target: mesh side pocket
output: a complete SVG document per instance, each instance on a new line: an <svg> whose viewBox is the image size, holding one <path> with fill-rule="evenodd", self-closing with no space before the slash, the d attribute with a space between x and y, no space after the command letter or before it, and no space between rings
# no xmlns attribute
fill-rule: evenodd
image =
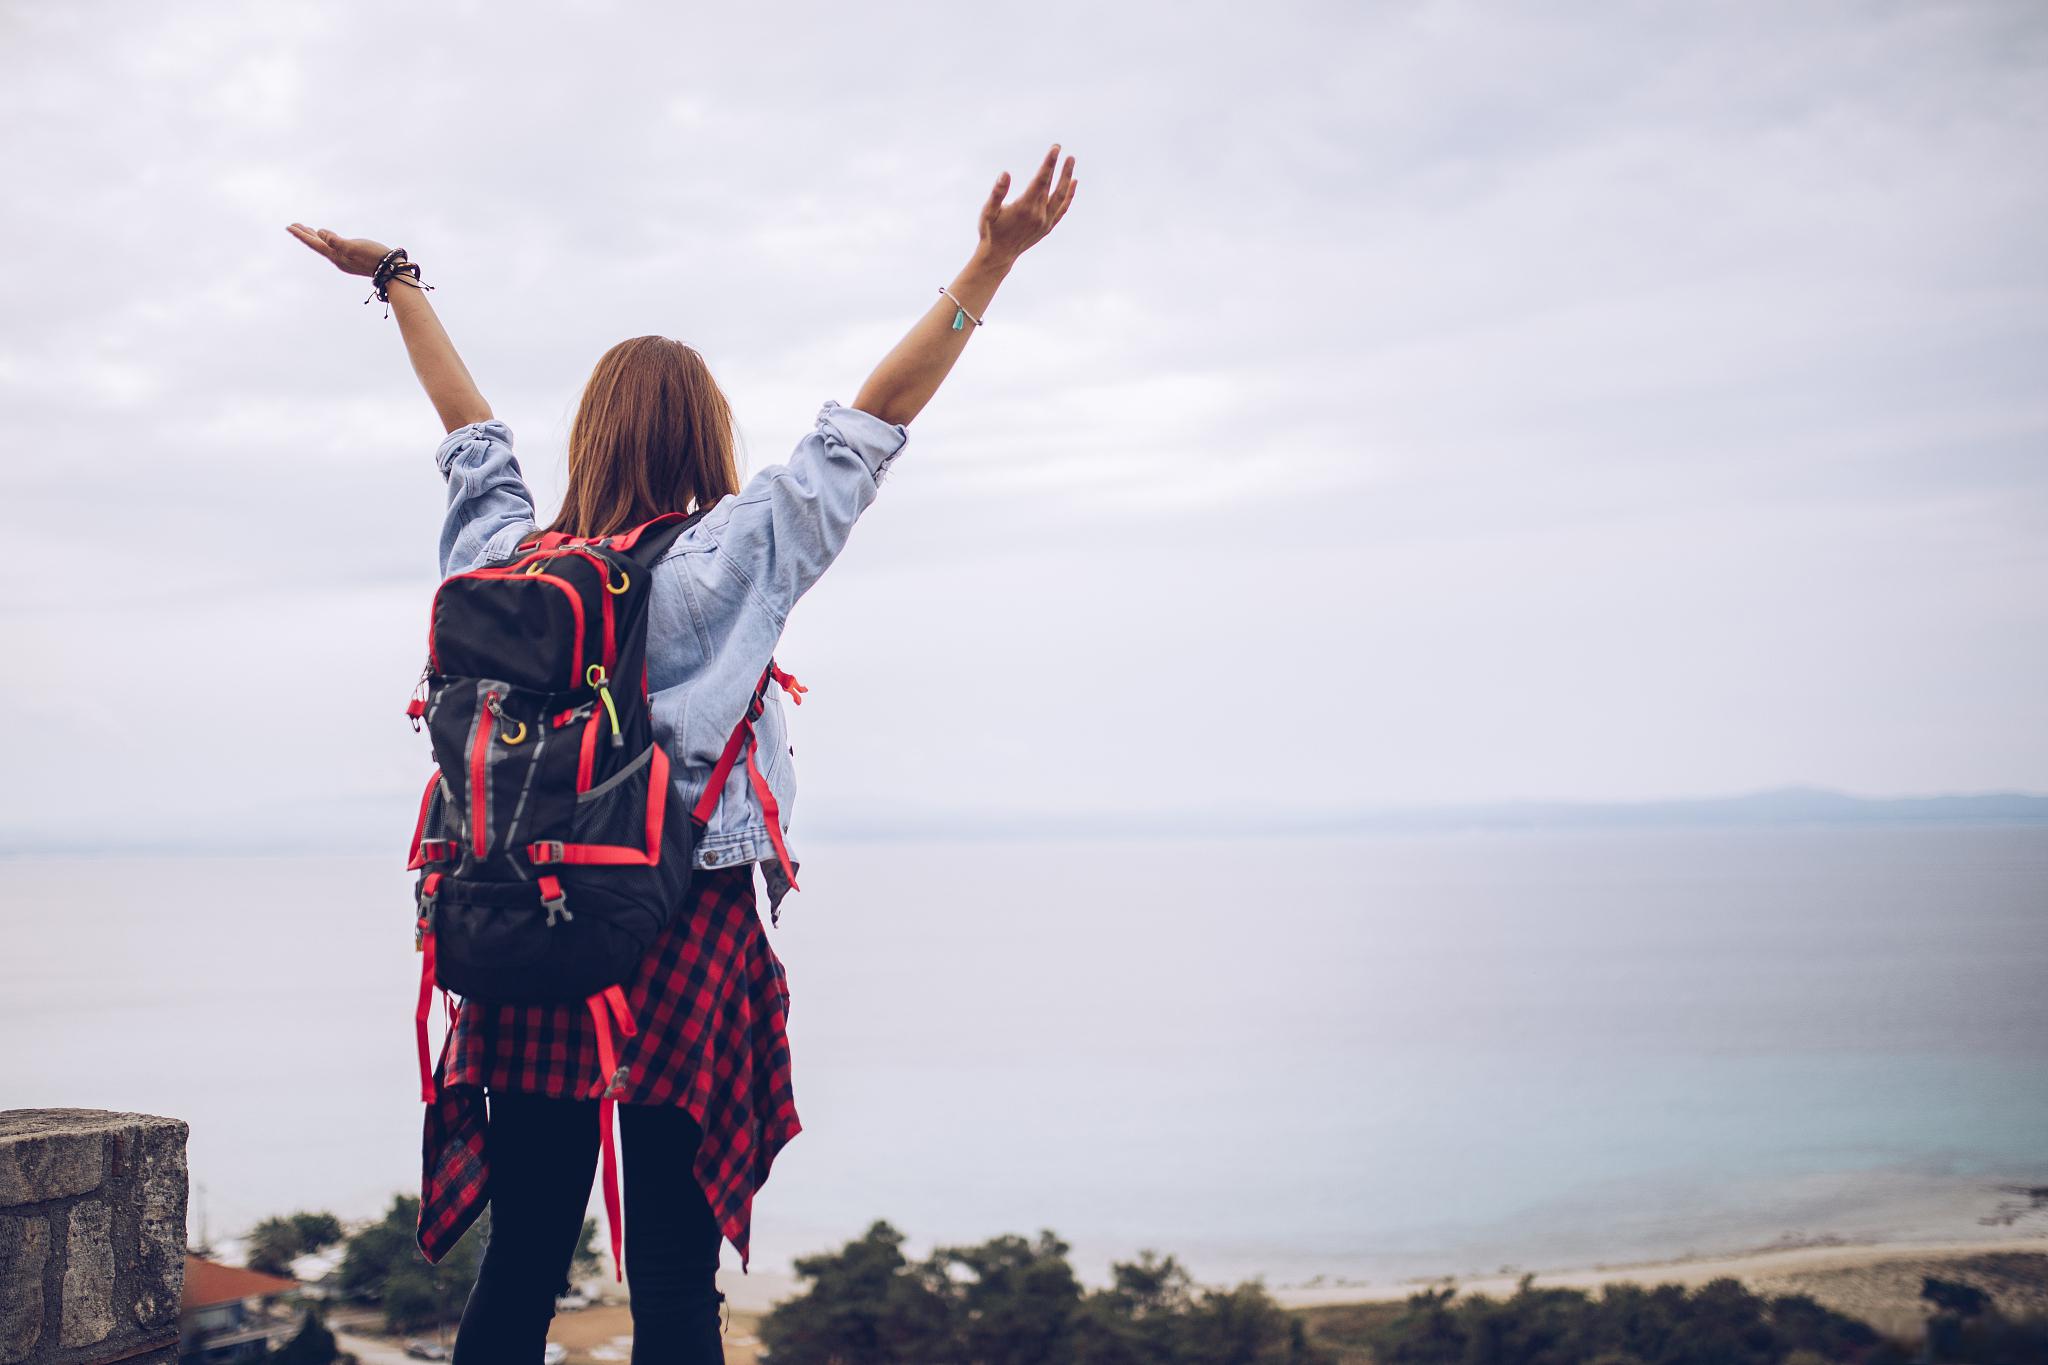
<svg viewBox="0 0 2048 1365"><path fill-rule="evenodd" d="M465 836L460 808L454 801L444 775L437 770L431 777L422 799L408 866L412 868L451 861L455 858Z"/></svg>
<svg viewBox="0 0 2048 1365"><path fill-rule="evenodd" d="M622 847L641 852L648 846L648 812L653 750L652 745L623 768L577 797L573 818L573 843Z"/></svg>
<svg viewBox="0 0 2048 1365"><path fill-rule="evenodd" d="M459 839L463 835L460 826L459 813L454 810L445 778L437 776L432 785L421 836L425 840Z"/></svg>

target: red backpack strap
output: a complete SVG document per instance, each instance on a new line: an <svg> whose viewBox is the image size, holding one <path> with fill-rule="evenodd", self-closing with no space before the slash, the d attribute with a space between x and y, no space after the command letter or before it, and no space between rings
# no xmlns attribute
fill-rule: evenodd
<svg viewBox="0 0 2048 1365"><path fill-rule="evenodd" d="M443 874L434 871L423 877L420 892L420 913L416 926L416 948L422 955L421 970L415 1018L422 1101L432 1105L437 1097L428 1039L432 999L437 983L434 920L438 890Z"/></svg>
<svg viewBox="0 0 2048 1365"><path fill-rule="evenodd" d="M588 997L585 1002L593 1021L601 1077L598 1088L603 1190L616 1279L623 1281L623 1222L614 1134L614 1111L621 1074L614 1048L611 1023L614 1015L624 1036L633 1037L637 1033L620 987L615 984Z"/></svg>
<svg viewBox="0 0 2048 1365"><path fill-rule="evenodd" d="M751 740L753 722L763 711L766 688L771 676L765 669L747 709L732 731L697 803L691 813L691 818L701 825L708 823L716 808L734 765Z"/></svg>
<svg viewBox="0 0 2048 1365"><path fill-rule="evenodd" d="M674 525L679 530L701 516L701 512L686 515L677 511L663 514L607 538L604 543L611 549L623 552L633 550L642 537Z"/></svg>
<svg viewBox="0 0 2048 1365"><path fill-rule="evenodd" d="M808 690L771 660L755 689L748 708L731 734L691 815L699 825L708 824L735 765L744 754L749 782L764 815L771 841L789 888L799 890L782 829L779 808L768 783L757 762L754 725L765 709L766 689L771 681L778 683L800 706L802 694Z"/></svg>
<svg viewBox="0 0 2048 1365"><path fill-rule="evenodd" d="M801 890L795 878L793 864L788 852L780 820L779 808L768 783L755 760L755 744L752 730L749 726L746 748L749 779L765 818L769 834L784 876L792 890Z"/></svg>

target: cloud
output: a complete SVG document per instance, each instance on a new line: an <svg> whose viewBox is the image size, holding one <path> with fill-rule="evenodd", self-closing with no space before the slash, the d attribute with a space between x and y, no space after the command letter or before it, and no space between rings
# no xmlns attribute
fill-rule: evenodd
<svg viewBox="0 0 2048 1365"><path fill-rule="evenodd" d="M1083 191L1067 223L1013 272L848 553L792 624L788 658L835 688L797 718L807 804L928 797L1007 808L1060 800L1083 769L1094 800L1137 811L1196 790L1299 802L1659 795L1813 781L1877 792L2048 784L2048 718L2038 694L2048 603L2044 337L2048 25L2030 5L1519 8L1468 4L1124 9L1056 5L1029 24L975 30L927 6L701 11L622 4L369 9L344 22L312 6L8 8L0 119L38 132L0 145L13 265L0 279L0 484L18 563L63 567L0 611L27 659L0 694L32 726L0 828L39 831L123 770L123 821L244 799L322 810L337 786L325 763L267 769L281 680L315 677L345 791L400 800L424 755L375 698L405 690L432 580L438 431L382 310L281 231L296 218L407 245L548 504L579 382L606 346L642 331L682 336L705 350L738 407L752 467L780 458L826 396L845 400L972 249L974 214L999 169L1021 178L1053 139L1079 155ZM117 717L138 688L218 727L139 750Z"/></svg>

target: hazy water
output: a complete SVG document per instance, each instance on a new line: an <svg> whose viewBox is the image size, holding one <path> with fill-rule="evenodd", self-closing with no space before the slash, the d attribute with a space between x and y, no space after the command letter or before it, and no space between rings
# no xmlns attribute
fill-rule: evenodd
<svg viewBox="0 0 2048 1365"><path fill-rule="evenodd" d="M2048 829L1900 827L1057 843L803 844L805 885L772 933L791 976L796 1096L806 1130L785 1150L756 1206L755 1268L768 1270L887 1218L924 1246L1050 1226L1071 1241L1084 1275L1145 1244L1179 1252L1201 1277L1485 1269L1745 1246L1780 1235L1980 1233L2000 1181L2048 1181ZM384 859L191 859L0 862L0 1106L82 1105L168 1113L191 1121L194 1168L216 1237L290 1207L368 1214L419 1179L408 876Z"/></svg>

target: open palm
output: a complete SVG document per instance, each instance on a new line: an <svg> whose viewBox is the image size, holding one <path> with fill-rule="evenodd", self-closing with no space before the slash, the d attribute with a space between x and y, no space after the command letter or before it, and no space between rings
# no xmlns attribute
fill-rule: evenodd
<svg viewBox="0 0 2048 1365"><path fill-rule="evenodd" d="M369 277L374 275L377 266L390 249L380 243L369 239L346 239L328 229L311 229L300 223L291 223L287 229L292 235L347 274Z"/></svg>
<svg viewBox="0 0 2048 1365"><path fill-rule="evenodd" d="M1007 170L1000 175L980 214L980 234L985 249L1005 259L1013 259L1045 237L1067 212L1078 187L1078 179L1073 177L1075 158L1069 154L1055 186L1052 179L1060 148L1055 142L1024 191L1009 205L1003 202L1011 180Z"/></svg>

